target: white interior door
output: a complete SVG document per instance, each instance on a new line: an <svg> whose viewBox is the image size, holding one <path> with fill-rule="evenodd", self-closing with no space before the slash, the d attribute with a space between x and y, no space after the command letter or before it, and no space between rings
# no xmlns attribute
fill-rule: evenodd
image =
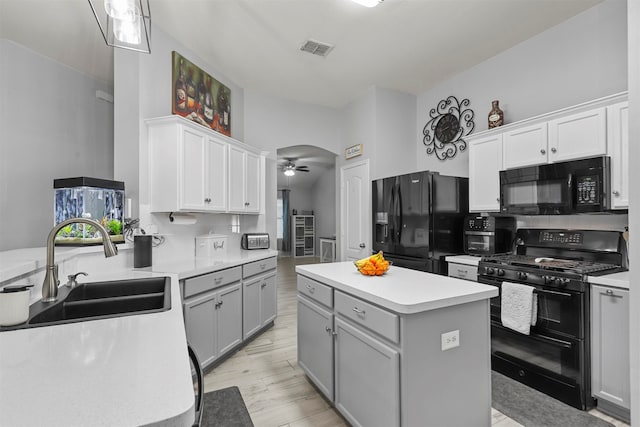
<svg viewBox="0 0 640 427"><path fill-rule="evenodd" d="M370 191L371 183L369 177L369 161L366 160L341 167L340 179L341 207L341 257L342 261L359 259L371 254L371 208Z"/></svg>

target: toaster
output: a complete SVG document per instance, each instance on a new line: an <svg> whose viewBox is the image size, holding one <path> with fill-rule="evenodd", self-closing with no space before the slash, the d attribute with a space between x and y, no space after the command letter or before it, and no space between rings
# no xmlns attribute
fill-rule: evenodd
<svg viewBox="0 0 640 427"><path fill-rule="evenodd" d="M241 248L246 250L261 249L269 249L270 245L270 239L268 233L244 233L241 238Z"/></svg>

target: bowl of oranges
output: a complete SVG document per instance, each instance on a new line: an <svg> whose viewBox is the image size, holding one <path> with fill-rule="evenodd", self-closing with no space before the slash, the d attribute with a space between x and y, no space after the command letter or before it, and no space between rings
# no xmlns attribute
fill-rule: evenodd
<svg viewBox="0 0 640 427"><path fill-rule="evenodd" d="M392 263L388 260L384 259L382 251L379 252L366 258L364 258L354 261L355 266L361 274L371 276L380 276L384 274L389 268Z"/></svg>

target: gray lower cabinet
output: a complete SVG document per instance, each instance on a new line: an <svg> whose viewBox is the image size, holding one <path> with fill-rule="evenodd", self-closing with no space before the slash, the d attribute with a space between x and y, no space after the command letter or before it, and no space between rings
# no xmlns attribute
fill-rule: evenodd
<svg viewBox="0 0 640 427"><path fill-rule="evenodd" d="M338 316L335 320L336 339L335 344L335 405L350 423L355 426L370 426L391 427L400 425L399 352L342 320Z"/></svg>
<svg viewBox="0 0 640 427"><path fill-rule="evenodd" d="M629 344L629 294L627 290L596 285L591 285L592 372L592 395L598 399L598 408L624 420L629 420L630 398L630 367Z"/></svg>
<svg viewBox="0 0 640 427"><path fill-rule="evenodd" d="M268 259L247 264L243 266L243 337L248 338L275 319L277 312L276 266L276 258L270 258Z"/></svg>
<svg viewBox="0 0 640 427"><path fill-rule="evenodd" d="M187 340L197 354L202 366L207 367L220 356L242 342L242 287L240 282L206 292L184 301L184 315Z"/></svg>
<svg viewBox="0 0 640 427"><path fill-rule="evenodd" d="M410 314L399 314L375 303L333 288L330 281L321 282L299 274L297 278L298 302L298 364L307 376L353 426L374 427L421 427L429 425L491 426L491 401L489 300L483 300ZM456 347L442 350L443 333L459 332L460 344ZM460 403L464 401L464 411L460 410Z"/></svg>
<svg viewBox="0 0 640 427"><path fill-rule="evenodd" d="M329 401L334 401L334 336L333 313L308 299L302 296L298 296L297 322L298 354L298 364Z"/></svg>

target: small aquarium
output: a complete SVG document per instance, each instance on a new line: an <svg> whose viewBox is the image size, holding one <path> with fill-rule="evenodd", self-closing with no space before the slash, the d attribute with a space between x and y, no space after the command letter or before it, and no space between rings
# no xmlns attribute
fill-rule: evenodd
<svg viewBox="0 0 640 427"><path fill-rule="evenodd" d="M70 218L89 218L101 223L109 233L111 240L115 243L124 242L124 182L85 177L54 179L54 226ZM60 230L55 239L55 245L81 246L102 244L102 237L96 228L87 224L77 223L66 225Z"/></svg>

